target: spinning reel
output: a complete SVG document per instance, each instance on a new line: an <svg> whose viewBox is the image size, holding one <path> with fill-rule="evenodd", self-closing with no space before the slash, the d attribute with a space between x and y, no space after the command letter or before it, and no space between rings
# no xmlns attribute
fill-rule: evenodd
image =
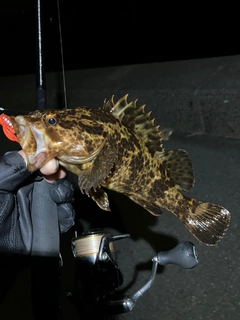
<svg viewBox="0 0 240 320"><path fill-rule="evenodd" d="M112 235L99 230L92 230L77 237L72 240L72 251L75 258L76 272L76 281L75 288L72 294L73 303L82 311L84 308L89 315L93 309L96 314L115 315L128 312L132 310L139 299L145 292L149 290L155 278L158 265L165 266L169 264L173 264L186 269L194 268L198 263L197 253L194 245L189 242L181 242L174 249L167 251L162 251L152 258L152 268L150 277L146 284L134 294L130 295L123 295L117 290L123 284L123 276L115 260L113 242L130 237L130 234Z"/></svg>

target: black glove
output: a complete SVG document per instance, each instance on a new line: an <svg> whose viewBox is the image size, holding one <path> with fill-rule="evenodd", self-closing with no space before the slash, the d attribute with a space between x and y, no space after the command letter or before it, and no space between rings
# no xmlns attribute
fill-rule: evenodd
<svg viewBox="0 0 240 320"><path fill-rule="evenodd" d="M70 183L66 178L62 178L52 183L49 189L49 193L51 198L58 206L57 211L58 209L58 216L60 229L61 233L67 232L74 224L75 214L72 204L74 201L74 191L73 187Z"/></svg>

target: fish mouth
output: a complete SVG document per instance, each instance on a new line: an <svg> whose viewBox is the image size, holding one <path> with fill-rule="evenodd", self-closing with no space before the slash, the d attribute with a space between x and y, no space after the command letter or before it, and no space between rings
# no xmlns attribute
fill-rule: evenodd
<svg viewBox="0 0 240 320"><path fill-rule="evenodd" d="M35 138L29 125L24 116L18 116L14 117L10 117L10 120L12 124L14 130L20 144L23 150L28 154L32 154L36 152L37 147Z"/></svg>
<svg viewBox="0 0 240 320"><path fill-rule="evenodd" d="M40 130L36 128L23 116L17 116L15 117L11 117L12 124L18 138L19 142L27 157L28 163L28 168L30 172L36 167L40 167L46 163L47 161L56 156L54 150L47 150L45 143L44 138Z"/></svg>
<svg viewBox="0 0 240 320"><path fill-rule="evenodd" d="M12 124L18 138L20 144L22 148L28 156L30 163L32 163L37 156L44 153L51 154L52 157L57 156L62 162L74 164L83 164L93 160L100 152L103 148L106 142L105 140L101 143L99 147L89 154L84 149L80 150L79 149L75 151L78 154L67 155L63 153L59 152L54 152L54 150L49 150L48 141L44 137L42 133L41 129L39 129L34 125L27 121L24 116L17 116L12 118Z"/></svg>
<svg viewBox="0 0 240 320"><path fill-rule="evenodd" d="M74 154L70 155L59 152L59 155L53 150L49 151L47 142L44 138L42 134L41 130L36 127L27 120L25 116L12 116L0 115L0 124L2 124L5 135L11 140L19 143L24 151L28 156L29 163L32 163L36 160L38 156L45 154L51 154L53 158L54 156L58 156L59 160L64 163L79 164L83 164L88 162L94 160L101 151L106 143L105 139L92 153L88 153L86 149L76 150Z"/></svg>
<svg viewBox="0 0 240 320"><path fill-rule="evenodd" d="M29 143L31 140L31 151L34 152L33 150L36 145L33 141L34 140L30 129L26 120L25 120L23 116L16 116L16 117L3 114L1 114L0 117L0 124L2 125L3 131L6 136L9 140L17 142L21 145L22 149L30 150L29 149Z"/></svg>

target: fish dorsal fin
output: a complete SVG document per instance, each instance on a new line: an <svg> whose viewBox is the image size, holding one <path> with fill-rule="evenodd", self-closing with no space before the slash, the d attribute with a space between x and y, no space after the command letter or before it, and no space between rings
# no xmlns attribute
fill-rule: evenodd
<svg viewBox="0 0 240 320"><path fill-rule="evenodd" d="M150 119L151 112L146 113L144 109L146 105L142 105L139 107L137 107L137 100L129 102L127 100L128 96L127 94L121 98L115 103L114 100L114 96L112 96L110 100L104 102L103 109L110 113L123 122L137 134L145 143L151 153L153 154L157 151L163 151L162 142L161 132L159 130L159 126L154 126L154 119Z"/></svg>
<svg viewBox="0 0 240 320"><path fill-rule="evenodd" d="M172 150L165 152L157 152L156 155L160 160L166 169L169 177L173 182L174 183L176 188L180 190L187 191L188 191L193 187L194 183L194 175L192 165L190 158L188 154L185 150L181 149L179 149L174 151Z"/></svg>

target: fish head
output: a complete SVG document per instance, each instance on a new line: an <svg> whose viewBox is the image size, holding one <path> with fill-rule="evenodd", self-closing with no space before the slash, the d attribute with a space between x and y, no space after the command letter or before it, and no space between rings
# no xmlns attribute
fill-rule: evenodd
<svg viewBox="0 0 240 320"><path fill-rule="evenodd" d="M48 110L41 111L37 110L26 115L11 116L10 121L20 144L27 157L28 169L32 172L46 163L46 162L55 157L66 163L77 164L82 164L93 160L101 150L105 142L106 131L103 123L97 121L89 108L81 107L74 109Z"/></svg>

